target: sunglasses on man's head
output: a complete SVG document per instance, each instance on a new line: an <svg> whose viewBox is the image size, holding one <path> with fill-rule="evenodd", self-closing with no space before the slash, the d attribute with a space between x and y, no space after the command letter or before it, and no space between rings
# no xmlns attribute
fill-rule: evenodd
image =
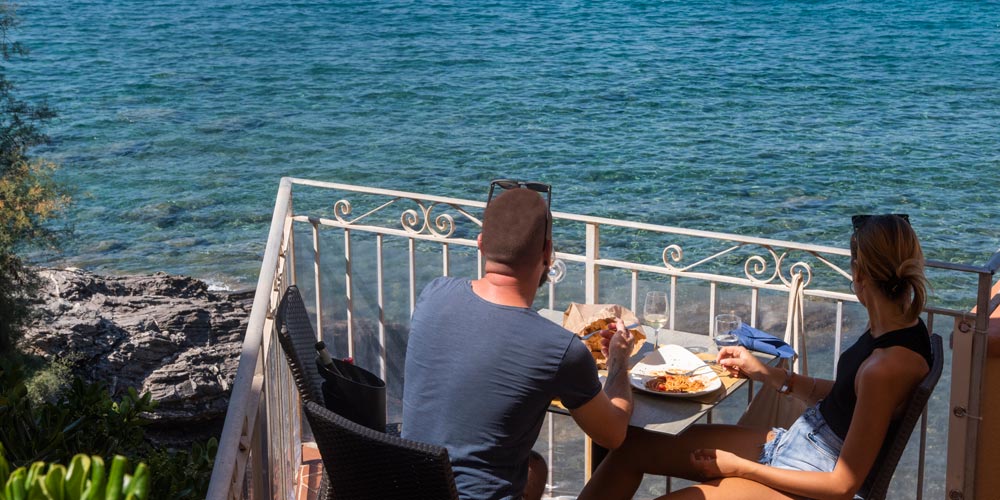
<svg viewBox="0 0 1000 500"><path fill-rule="evenodd" d="M870 218L878 216L887 216L889 215L898 217L902 219L909 224L909 218L908 214L888 214L878 215L864 214L862 215L853 215L851 219L853 228L854 231L858 231Z"/></svg>
<svg viewBox="0 0 1000 500"><path fill-rule="evenodd" d="M499 187L503 190L508 190L512 189L523 188L546 194L549 211L551 208L551 185L538 182L530 182L507 179L498 179L491 181L487 202L487 206L492 199L495 188Z"/></svg>

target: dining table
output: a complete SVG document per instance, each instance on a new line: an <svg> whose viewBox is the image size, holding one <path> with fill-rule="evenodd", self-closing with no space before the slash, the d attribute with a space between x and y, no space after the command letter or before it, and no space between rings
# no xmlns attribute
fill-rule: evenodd
<svg viewBox="0 0 1000 500"><path fill-rule="evenodd" d="M748 383L753 383L747 378L730 376L724 370L717 370L722 385L716 390L698 397L680 397L669 394L655 394L633 389L633 412L628 425L663 434L677 435L683 432L713 409ZM630 370L655 349L654 342L658 341L660 345L674 344L686 348L705 361L714 360L716 351L709 335L660 328L658 340L651 327L642 326L646 338L638 351L630 357L629 366ZM606 453L604 449L588 440L587 475L595 468ZM551 309L540 309L539 314L551 321L562 324L563 312ZM753 352L763 363L775 367L781 359L775 355ZM570 415L569 411L556 400L548 407L551 413ZM602 383L606 373L601 370ZM748 390L752 394L753 388L752 384Z"/></svg>

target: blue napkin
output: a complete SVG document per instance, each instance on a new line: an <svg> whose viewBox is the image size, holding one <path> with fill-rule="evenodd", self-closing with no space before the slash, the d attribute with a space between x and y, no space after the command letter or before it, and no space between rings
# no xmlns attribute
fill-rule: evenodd
<svg viewBox="0 0 1000 500"><path fill-rule="evenodd" d="M733 332L739 337L740 344L751 350L773 355L789 359L793 358L796 354L792 347L782 340L762 331L745 324L741 323L740 327Z"/></svg>

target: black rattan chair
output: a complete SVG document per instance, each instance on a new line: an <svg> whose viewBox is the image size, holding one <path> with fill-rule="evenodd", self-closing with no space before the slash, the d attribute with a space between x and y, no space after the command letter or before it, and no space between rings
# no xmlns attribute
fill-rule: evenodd
<svg viewBox="0 0 1000 500"><path fill-rule="evenodd" d="M445 448L408 440L369 429L348 420L311 401L305 401L304 409L320 451L331 495L338 500L395 499L458 499L452 468Z"/></svg>
<svg viewBox="0 0 1000 500"><path fill-rule="evenodd" d="M321 388L323 380L318 371L315 364L317 338L312 326L308 312L297 287L293 285L287 288L277 310L278 332L279 342L288 362L300 396L303 400L314 401L322 405L324 401Z"/></svg>
<svg viewBox="0 0 1000 500"><path fill-rule="evenodd" d="M276 312L278 339L295 381L300 398L304 402L313 401L320 405L324 404L321 387L322 379L314 361L316 354L315 345L317 341L307 310L297 287L293 285L286 289ZM333 500L332 491L329 487L328 476L324 474L319 487L319 499Z"/></svg>
<svg viewBox="0 0 1000 500"><path fill-rule="evenodd" d="M881 500L885 498L890 483L897 465L917 422L922 415L929 399L942 373L943 359L942 339L939 335L933 334L930 339L933 356L933 363L927 375L914 391L907 404L905 412L901 419L891 425L877 459L858 494L863 500Z"/></svg>

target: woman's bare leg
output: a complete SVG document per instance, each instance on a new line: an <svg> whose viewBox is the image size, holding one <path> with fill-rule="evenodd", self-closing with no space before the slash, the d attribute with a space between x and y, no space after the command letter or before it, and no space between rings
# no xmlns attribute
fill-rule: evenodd
<svg viewBox="0 0 1000 500"><path fill-rule="evenodd" d="M624 444L605 458L579 496L579 500L596 499L631 499L646 473L696 480L702 479L690 463L690 455L695 449L709 448L729 451L739 456L756 461L768 436L768 430L728 425L695 425L680 435L674 436L646 431L630 427Z"/></svg>
<svg viewBox="0 0 1000 500"><path fill-rule="evenodd" d="M772 489L762 484L747 479L730 477L711 481L679 490L658 498L657 500L770 500L795 500L800 498L795 496Z"/></svg>

